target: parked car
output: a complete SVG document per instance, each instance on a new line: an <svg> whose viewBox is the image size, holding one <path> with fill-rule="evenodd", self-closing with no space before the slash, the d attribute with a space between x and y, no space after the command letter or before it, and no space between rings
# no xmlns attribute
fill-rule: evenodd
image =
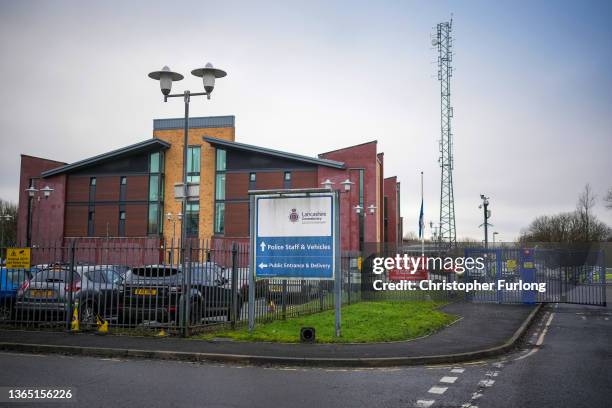
<svg viewBox="0 0 612 408"><path fill-rule="evenodd" d="M58 264L37 272L29 281L25 281L18 291L15 305L16 317L20 320L65 320L67 313L73 313L73 307L77 304L81 323L94 324L98 315L106 320L115 317L119 301L119 288L123 281L122 267L112 265L78 265L72 273L69 266Z"/></svg>
<svg viewBox="0 0 612 408"><path fill-rule="evenodd" d="M186 298L190 305L190 324L197 324L204 318L216 316L225 316L230 320L232 292L223 268L212 262L189 264L191 281L188 285L181 266L159 265L154 265L132 268L127 272L122 290L121 317L124 324L135 324L143 322L178 322L182 305ZM242 304L242 296L238 294L238 313ZM187 293L182 293L187 286Z"/></svg>
<svg viewBox="0 0 612 408"><path fill-rule="evenodd" d="M8 269L5 267L0 267L0 322L5 321L12 320L13 316L15 300L18 289L24 281L29 280L32 276L32 271L25 269Z"/></svg>

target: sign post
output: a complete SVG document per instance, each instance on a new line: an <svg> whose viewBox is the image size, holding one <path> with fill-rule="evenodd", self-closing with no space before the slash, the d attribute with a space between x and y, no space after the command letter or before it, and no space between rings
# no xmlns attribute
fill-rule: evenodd
<svg viewBox="0 0 612 408"><path fill-rule="evenodd" d="M340 321L339 310L342 280L340 271L339 210L337 193L326 189L305 190L253 191L250 198L251 212L251 248L249 282L249 329L253 330L255 319L255 279L335 280L337 288L336 295L336 332L339 336Z"/></svg>

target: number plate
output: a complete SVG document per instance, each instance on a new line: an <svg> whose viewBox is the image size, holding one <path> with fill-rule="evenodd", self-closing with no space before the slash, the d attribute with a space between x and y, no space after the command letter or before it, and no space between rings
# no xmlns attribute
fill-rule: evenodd
<svg viewBox="0 0 612 408"><path fill-rule="evenodd" d="M156 295L157 293L157 289L153 289L146 288L142 289L136 289L134 293L137 295Z"/></svg>
<svg viewBox="0 0 612 408"><path fill-rule="evenodd" d="M54 296L54 291L50 290L39 290L33 289L35 290L30 290L29 293L31 297L46 298L50 298Z"/></svg>

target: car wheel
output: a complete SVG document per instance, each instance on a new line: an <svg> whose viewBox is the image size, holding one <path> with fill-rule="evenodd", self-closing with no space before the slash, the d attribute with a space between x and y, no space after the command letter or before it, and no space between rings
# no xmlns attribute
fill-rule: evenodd
<svg viewBox="0 0 612 408"><path fill-rule="evenodd" d="M85 324L92 325L96 323L95 311L93 305L88 303L81 307L80 314L80 321Z"/></svg>

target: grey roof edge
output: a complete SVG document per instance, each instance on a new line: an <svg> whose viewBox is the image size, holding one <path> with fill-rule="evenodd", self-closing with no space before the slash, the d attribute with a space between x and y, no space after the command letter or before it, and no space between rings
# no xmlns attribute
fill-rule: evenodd
<svg viewBox="0 0 612 408"><path fill-rule="evenodd" d="M203 140L214 145L220 145L225 147L248 151L265 154L308 163L313 164L342 169L345 168L345 164L342 162L326 159L317 158L291 153L281 151L262 147L224 140L212 137L204 136Z"/></svg>
<svg viewBox="0 0 612 408"><path fill-rule="evenodd" d="M220 128L235 127L235 115L227 115L225 116L192 117L189 118L189 128ZM153 130L159 130L184 129L184 118L175 118L153 119Z"/></svg>
<svg viewBox="0 0 612 408"><path fill-rule="evenodd" d="M154 138L147 140L105 153L62 166L40 173L43 178L71 171L83 167L94 164L97 162L110 159L117 156L133 152L153 146L158 145L163 148L168 148L171 146L168 142Z"/></svg>

